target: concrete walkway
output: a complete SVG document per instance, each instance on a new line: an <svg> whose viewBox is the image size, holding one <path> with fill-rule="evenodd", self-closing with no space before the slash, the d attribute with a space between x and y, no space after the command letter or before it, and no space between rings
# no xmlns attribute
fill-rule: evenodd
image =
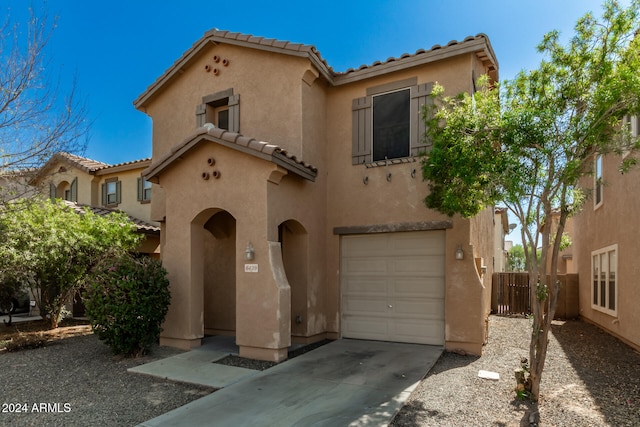
<svg viewBox="0 0 640 427"><path fill-rule="evenodd" d="M151 363L156 367L138 367L134 371L176 380L189 377L195 383L224 388L140 425L145 427L158 426L237 426L252 425L285 426L382 426L387 425L420 381L435 363L442 352L442 347L408 344L353 340L339 340L261 372L229 367L211 363L211 358L221 356L212 354L213 350L199 349L171 358ZM190 369L197 371L191 375Z"/></svg>

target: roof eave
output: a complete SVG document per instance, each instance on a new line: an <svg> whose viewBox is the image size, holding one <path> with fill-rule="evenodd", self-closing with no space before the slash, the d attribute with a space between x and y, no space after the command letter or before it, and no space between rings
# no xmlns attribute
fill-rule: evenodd
<svg viewBox="0 0 640 427"><path fill-rule="evenodd" d="M339 74L334 77L333 82L335 86L347 84L394 72L450 58L461 55L479 52L483 52L496 70L499 68L489 41L487 37L483 35L479 35L473 39L454 44L436 48L419 54L412 55L371 66L367 66L361 69Z"/></svg>
<svg viewBox="0 0 640 427"><path fill-rule="evenodd" d="M201 39L196 42L177 60L153 83L133 102L135 108L144 111L146 103L154 96L156 92L169 82L186 66L195 58L196 58L205 47L210 44L216 45L222 43L254 49L283 54L309 59L315 68L330 82L333 77L333 73L313 48L307 45L288 44L294 46L299 46L298 50L290 48L285 48L286 43L273 40L271 44L265 44L254 41L264 39L260 38L244 37L236 39L219 36L217 31L208 31Z"/></svg>

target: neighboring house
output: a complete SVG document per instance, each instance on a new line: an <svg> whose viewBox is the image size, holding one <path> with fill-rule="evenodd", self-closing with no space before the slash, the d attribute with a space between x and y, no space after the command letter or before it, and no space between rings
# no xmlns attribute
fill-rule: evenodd
<svg viewBox="0 0 640 427"><path fill-rule="evenodd" d="M636 168L625 174L620 173L619 166L622 159L620 155L610 154L605 156L597 154L593 160L594 175L582 179L581 185L591 196L584 205L581 213L574 217L574 229L581 232L573 232L573 262L577 267L580 284L580 315L585 319L592 322L640 351L640 312L637 307L640 302L640 265L637 261L640 256L639 234L635 219L640 209L640 198L638 194L640 171ZM638 118L634 117L630 122L630 130L634 136L638 136Z"/></svg>
<svg viewBox="0 0 640 427"><path fill-rule="evenodd" d="M28 184L29 183L37 171L33 169L25 169L27 170L9 171L0 172L0 205L8 201L19 198L32 196L36 193L36 189Z"/></svg>
<svg viewBox="0 0 640 427"><path fill-rule="evenodd" d="M353 338L441 345L451 350L480 354L487 337L487 319L490 307L494 228L492 207L472 219L445 216L424 206L428 186L421 178L420 153L429 148L423 141L422 105L430 102L429 94L435 81L445 86L449 94L473 91L478 77L484 73L497 81L498 64L487 36L481 35L343 72L334 72L313 46L215 30L207 32L133 103L153 119L153 162L143 175L154 184L151 217L162 225L162 259L171 281L172 300L161 337L161 344L187 348L199 346L204 335L221 334L234 335L242 357L283 361L292 342L312 342L327 338Z"/></svg>
<svg viewBox="0 0 640 427"><path fill-rule="evenodd" d="M107 164L68 153L61 152L56 154L34 175L29 184L52 198L58 198L74 203L77 208L89 207L98 214L104 214L116 210L127 213L136 224L139 232L145 234L145 239L138 249L139 252L159 258L160 242L159 225L150 220L151 184L142 178L141 172L151 164L151 159L145 159L113 165Z"/></svg>

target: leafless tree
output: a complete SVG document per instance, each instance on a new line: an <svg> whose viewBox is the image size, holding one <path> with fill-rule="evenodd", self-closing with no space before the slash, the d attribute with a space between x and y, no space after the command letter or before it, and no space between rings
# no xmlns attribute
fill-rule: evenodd
<svg viewBox="0 0 640 427"><path fill-rule="evenodd" d="M47 47L56 26L55 18L52 24L48 19L46 13L31 9L27 23L13 22L9 15L0 28L0 177L11 180L12 176L24 176L39 167L55 153L61 151L81 153L85 150L89 126L86 105L78 98L76 77L70 83L70 88L66 96L60 93L60 80L51 69L52 62L47 55ZM0 179L0 205L3 201L3 180ZM19 186L11 190L4 186L5 193L20 192Z"/></svg>

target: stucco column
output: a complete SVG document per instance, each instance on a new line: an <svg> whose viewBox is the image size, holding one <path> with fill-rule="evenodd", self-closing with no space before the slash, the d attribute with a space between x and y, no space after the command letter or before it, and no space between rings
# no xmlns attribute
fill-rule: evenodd
<svg viewBox="0 0 640 427"><path fill-rule="evenodd" d="M254 260L245 260L243 256L238 258L240 266L237 278L237 329L236 341L240 350L240 356L254 359L275 361L279 362L287 358L288 348L291 343L290 334L290 289L283 266L280 243L266 241L259 244L254 244L256 256Z"/></svg>

